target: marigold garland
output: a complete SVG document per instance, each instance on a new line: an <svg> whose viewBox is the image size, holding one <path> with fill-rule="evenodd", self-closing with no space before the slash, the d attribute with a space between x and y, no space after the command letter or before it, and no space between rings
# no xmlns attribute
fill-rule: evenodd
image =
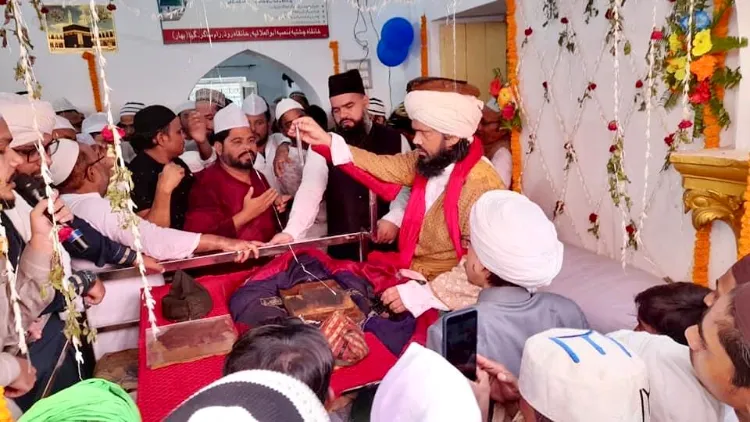
<svg viewBox="0 0 750 422"><path fill-rule="evenodd" d="M428 60L427 29L427 20L426 15L422 15L421 20L420 28L421 44L421 77L427 77L429 72Z"/></svg>
<svg viewBox="0 0 750 422"><path fill-rule="evenodd" d="M515 94L516 98L521 98L518 91L518 79L517 74L518 58L518 54L516 42L517 26L515 15L516 9L515 0L506 0L507 14L507 58L508 80L512 90ZM522 189L522 157L523 153L520 141L521 133L521 129L513 129L511 133L512 174L511 184L514 191L521 193Z"/></svg>
<svg viewBox="0 0 750 422"><path fill-rule="evenodd" d="M696 231L696 237L694 249L693 280L694 283L702 286L708 286L708 268L710 252L710 237L712 225L710 223Z"/></svg>
<svg viewBox="0 0 750 422"><path fill-rule="evenodd" d="M746 188L743 196L744 212L741 221L740 237L738 243L738 252L737 254L738 260L750 254L750 176L750 167L749 165Z"/></svg>
<svg viewBox="0 0 750 422"><path fill-rule="evenodd" d="M0 422L13 422L12 415L8 407L7 400L4 395L4 388L0 386Z"/></svg>
<svg viewBox="0 0 750 422"><path fill-rule="evenodd" d="M340 72L339 53L339 45L338 41L330 41L329 46L332 52L333 68L333 74L337 76Z"/></svg>
<svg viewBox="0 0 750 422"><path fill-rule="evenodd" d="M88 69L90 82L92 88L92 92L94 100L95 108L97 112L102 112L103 108L100 89L100 85L96 67L96 59L95 55L87 51L82 54L82 58L87 62Z"/></svg>
<svg viewBox="0 0 750 422"><path fill-rule="evenodd" d="M693 282L703 286L708 286L708 276L710 256L710 235L713 224L710 223L696 232L694 251ZM704 148L713 149L720 147L720 136L722 128L721 124L711 107L705 106L702 114L703 124ZM747 255L750 241L750 225L745 222L750 219L750 213L746 206L742 221L740 237L738 244L738 257ZM715 38L725 38L728 34L728 26L732 8L726 7L722 16L711 31ZM710 63L706 63L704 67L713 67L718 70L724 68L726 53L716 54L715 59ZM715 97L722 101L724 97L724 87L719 84L711 84ZM700 79L705 69L701 69L702 64L695 67L691 64L690 71ZM726 0L713 0L714 10L721 10L726 4ZM744 198L746 202L750 197L750 191L746 190ZM701 62L698 60L695 64ZM746 189L750 189L749 185Z"/></svg>

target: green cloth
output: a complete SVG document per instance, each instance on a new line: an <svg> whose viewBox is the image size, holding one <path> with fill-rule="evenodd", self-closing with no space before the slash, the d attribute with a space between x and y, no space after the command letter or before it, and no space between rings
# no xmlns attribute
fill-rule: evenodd
<svg viewBox="0 0 750 422"><path fill-rule="evenodd" d="M78 422L82 421L99 422L140 422L141 418L137 407L131 398L120 386L102 379L90 379L78 383L45 399L39 401L21 417L18 422Z"/></svg>

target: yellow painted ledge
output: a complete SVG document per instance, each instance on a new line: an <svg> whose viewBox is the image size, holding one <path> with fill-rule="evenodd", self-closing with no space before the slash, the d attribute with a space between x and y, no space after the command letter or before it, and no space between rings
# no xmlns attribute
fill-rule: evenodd
<svg viewBox="0 0 750 422"><path fill-rule="evenodd" d="M692 213L692 223L696 230L700 229L715 221L723 221L731 227L738 242L740 236L741 220L743 213L743 195L745 191L748 174L748 159L750 152L731 149L714 149L685 152L676 152L671 155L670 161L675 168L682 176L684 192L683 197L684 213Z"/></svg>

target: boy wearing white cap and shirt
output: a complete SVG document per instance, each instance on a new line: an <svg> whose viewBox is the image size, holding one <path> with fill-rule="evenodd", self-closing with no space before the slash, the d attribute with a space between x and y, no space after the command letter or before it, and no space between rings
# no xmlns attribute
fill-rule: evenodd
<svg viewBox="0 0 750 422"><path fill-rule="evenodd" d="M470 239L465 267L469 283L481 289L476 306L478 313L478 338L477 349L480 354L503 364L516 376L519 372L524 345L528 337L548 329L561 327L587 329L588 325L585 315L573 301L552 293L535 293L538 288L549 285L560 270L563 258L563 245L558 239L554 224L548 220L541 208L526 197L513 191L493 190L482 195L472 208L469 216ZM420 286L414 281L398 287L403 306L416 315L431 307L439 307L419 296L430 292L430 285ZM431 350L442 351L442 318L429 328L427 345Z"/></svg>
<svg viewBox="0 0 750 422"><path fill-rule="evenodd" d="M270 187L266 179L254 169L257 152L256 139L242 110L233 103L216 113L214 120L215 133L211 139L218 158L217 162L196 175L189 197L189 204L184 228L190 231L213 234L233 238L267 242L278 232L278 223L271 207L275 206L278 212L284 212L289 197L281 197L276 190Z"/></svg>
<svg viewBox="0 0 750 422"><path fill-rule="evenodd" d="M108 124L108 121L106 113L95 113L83 120L81 132L77 139L80 143L92 145L97 144L102 145L104 141L101 133Z"/></svg>

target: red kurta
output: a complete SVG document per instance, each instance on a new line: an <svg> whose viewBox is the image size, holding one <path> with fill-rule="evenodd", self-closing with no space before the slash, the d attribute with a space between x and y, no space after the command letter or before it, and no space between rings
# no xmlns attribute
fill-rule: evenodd
<svg viewBox="0 0 750 422"><path fill-rule="evenodd" d="M233 177L223 169L220 163L216 163L196 174L189 198L189 206L185 221L184 230L200 233L213 234L230 238L268 242L278 231L278 225L272 209L268 209L238 230L234 228L233 216L241 211L244 198L251 186ZM254 189L253 198L261 195L267 190L269 185L263 175L258 175L255 171L251 171L251 182Z"/></svg>

